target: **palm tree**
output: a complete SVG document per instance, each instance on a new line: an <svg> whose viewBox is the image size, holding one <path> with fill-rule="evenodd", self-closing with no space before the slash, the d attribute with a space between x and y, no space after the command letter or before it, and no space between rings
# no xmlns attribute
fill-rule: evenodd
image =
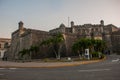
<svg viewBox="0 0 120 80"><path fill-rule="evenodd" d="M28 49L24 49L21 51L20 51L18 55L22 58L27 58L29 57L29 59L32 59L32 54L36 54L38 52L39 48L38 46L32 46ZM26 56L27 54L27 57Z"/></svg>
<svg viewBox="0 0 120 80"><path fill-rule="evenodd" d="M30 50L30 58L32 58L32 54L36 54L38 52L39 48L38 46L34 46L32 45L29 50Z"/></svg>
<svg viewBox="0 0 120 80"><path fill-rule="evenodd" d="M57 59L60 59L61 55L61 50L63 45L64 39L63 35L60 33L56 33L58 34L53 35L53 37L46 40L41 43L41 45L46 45L50 46L51 45Z"/></svg>
<svg viewBox="0 0 120 80"><path fill-rule="evenodd" d="M20 57L22 58L26 58L25 55L31 56L30 55L30 50L28 49L23 49L23 50L19 52Z"/></svg>

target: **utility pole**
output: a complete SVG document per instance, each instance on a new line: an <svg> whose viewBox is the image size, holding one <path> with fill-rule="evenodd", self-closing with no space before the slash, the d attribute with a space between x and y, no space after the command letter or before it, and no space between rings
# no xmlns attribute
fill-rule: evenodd
<svg viewBox="0 0 120 80"><path fill-rule="evenodd" d="M70 19L68 16L68 26L69 28L69 23Z"/></svg>

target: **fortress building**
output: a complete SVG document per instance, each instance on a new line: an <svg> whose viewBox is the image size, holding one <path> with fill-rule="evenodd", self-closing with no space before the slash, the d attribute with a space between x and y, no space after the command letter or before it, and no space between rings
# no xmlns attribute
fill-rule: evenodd
<svg viewBox="0 0 120 80"><path fill-rule="evenodd" d="M108 50L112 50L112 42L113 42L115 41L111 41L112 37L112 33L115 32L117 32L119 29L115 26L111 24L105 25L104 26L104 21L102 20L101 19L100 24L89 24L79 25L75 25L73 21L71 21L71 27L66 27L64 26L66 25L62 24L59 26L61 27L48 31L53 34L53 33L57 33L60 32L66 34L66 39L68 43L65 45L69 45L68 46L71 44L68 44L69 42L69 37L70 38L74 38L74 39L70 39L71 40L75 41L74 40L75 38L90 38L98 39L105 40L107 42Z"/></svg>
<svg viewBox="0 0 120 80"><path fill-rule="evenodd" d="M112 33L112 39L111 37L112 43L112 51L116 53L120 54L120 29L117 31Z"/></svg>
<svg viewBox="0 0 120 80"><path fill-rule="evenodd" d="M18 54L20 50L21 51L24 49L29 49L31 46L38 45L38 43L48 38L49 38L50 34L49 36L49 33L44 31L31 29L26 29L24 26L24 24L21 20L18 24L18 30L14 31L12 34L11 46L9 52L12 54L9 54L9 58L16 59L18 58ZM47 49L46 50L47 52Z"/></svg>
<svg viewBox="0 0 120 80"><path fill-rule="evenodd" d="M38 43L42 42L42 41L47 39L51 37L54 34L58 33L62 33L64 35L65 41L65 45L63 49L64 52L63 53L67 56L71 56L73 52L72 52L71 48L73 44L77 39L82 38L91 38L105 40L107 42L108 50L110 50L112 53L113 48L115 48L113 45L117 46L113 43L115 42L112 38L117 36L117 38L120 34L116 34L114 33L119 32L119 28L111 24L105 25L104 26L104 21L102 20L101 19L100 24L89 24L79 25L75 25L75 24L72 20L71 23L71 27L67 27L63 24L61 24L58 28L50 30L49 32L38 30L31 29L27 29L23 26L24 24L21 20L18 24L18 30L14 31L12 34L12 38L10 50L10 58L15 59L19 58L18 57L18 53L23 49L31 48L29 47L33 45L38 45ZM43 48L41 54L43 54L43 56L48 55L45 53L51 53L47 48ZM33 58L40 58L40 56L36 54ZM114 49L115 52L116 49Z"/></svg>

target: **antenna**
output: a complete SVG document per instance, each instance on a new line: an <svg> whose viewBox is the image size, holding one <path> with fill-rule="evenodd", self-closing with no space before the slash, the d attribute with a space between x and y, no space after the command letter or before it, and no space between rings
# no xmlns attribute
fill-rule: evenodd
<svg viewBox="0 0 120 80"><path fill-rule="evenodd" d="M69 22L70 18L68 16L68 28L69 26Z"/></svg>

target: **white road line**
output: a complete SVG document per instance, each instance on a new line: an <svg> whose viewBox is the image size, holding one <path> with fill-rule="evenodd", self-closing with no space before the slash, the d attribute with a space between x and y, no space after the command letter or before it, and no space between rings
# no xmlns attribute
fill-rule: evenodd
<svg viewBox="0 0 120 80"><path fill-rule="evenodd" d="M120 59L119 58L115 60L112 60L112 62L118 62Z"/></svg>
<svg viewBox="0 0 120 80"><path fill-rule="evenodd" d="M8 68L12 70L18 69L16 68Z"/></svg>
<svg viewBox="0 0 120 80"><path fill-rule="evenodd" d="M1 76L5 74L0 74L0 76Z"/></svg>
<svg viewBox="0 0 120 80"><path fill-rule="evenodd" d="M6 69L4 68L0 68L1 69Z"/></svg>
<svg viewBox="0 0 120 80"><path fill-rule="evenodd" d="M19 69L17 68L0 68L0 70L8 69L12 70Z"/></svg>
<svg viewBox="0 0 120 80"><path fill-rule="evenodd" d="M101 71L108 71L112 69L91 69L89 70L79 70L79 72L90 72Z"/></svg>

